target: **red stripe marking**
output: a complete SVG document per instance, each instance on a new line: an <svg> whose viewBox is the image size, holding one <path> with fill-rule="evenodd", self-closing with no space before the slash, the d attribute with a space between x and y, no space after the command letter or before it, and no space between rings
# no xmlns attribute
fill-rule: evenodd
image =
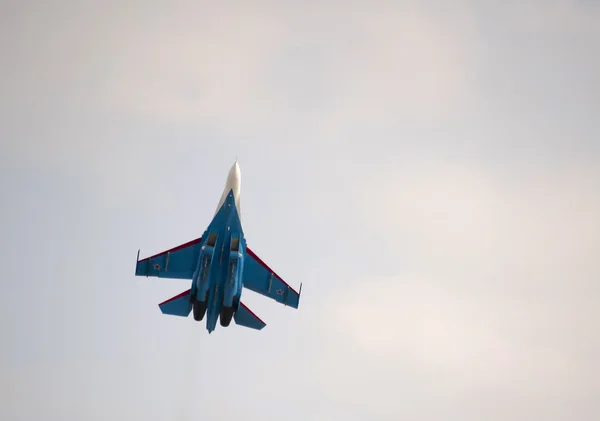
<svg viewBox="0 0 600 421"><path fill-rule="evenodd" d="M158 305L161 306L170 302L178 299L190 294L191 289L188 290L183 292L163 302Z"/></svg>
<svg viewBox="0 0 600 421"><path fill-rule="evenodd" d="M246 247L246 250L250 256L251 256L260 264L266 269L274 274L279 280L293 291L297 295L299 295L297 291L288 284L274 271L263 261L248 247Z"/></svg>
<svg viewBox="0 0 600 421"><path fill-rule="evenodd" d="M138 262L143 262L149 259L152 259L170 252L172 253L190 246L197 244L201 242L202 238L201 237L196 239L195 239L183 244L165 251L143 259Z"/></svg>
<svg viewBox="0 0 600 421"><path fill-rule="evenodd" d="M266 323L261 319L251 310L242 302L240 300L240 305L254 317L258 320L264 325L266 326Z"/></svg>

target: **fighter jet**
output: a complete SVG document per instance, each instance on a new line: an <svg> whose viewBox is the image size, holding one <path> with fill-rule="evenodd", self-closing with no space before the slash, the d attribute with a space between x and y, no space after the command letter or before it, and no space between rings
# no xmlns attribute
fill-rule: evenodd
<svg viewBox="0 0 600 421"><path fill-rule="evenodd" d="M135 272L136 276L183 279L191 280L191 285L189 289L159 304L159 307L163 314L186 317L193 311L193 318L200 323L206 315L206 328L210 334L215 330L218 318L222 327L229 327L232 317L237 325L260 330L267 325L240 301L244 287L288 306L298 309L302 283L298 292L288 284L247 246L241 223L240 201L241 174L237 159L228 174L224 189L213 218L201 237L139 261L139 249Z"/></svg>

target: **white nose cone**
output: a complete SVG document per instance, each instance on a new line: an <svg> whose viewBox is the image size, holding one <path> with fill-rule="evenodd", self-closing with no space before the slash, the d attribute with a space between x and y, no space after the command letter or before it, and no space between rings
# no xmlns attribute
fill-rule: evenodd
<svg viewBox="0 0 600 421"><path fill-rule="evenodd" d="M233 191L234 198L235 204L240 220L241 220L240 198L241 186L241 174L239 166L237 160L235 162L229 171L224 189L220 200L215 213L215 215L224 203L227 196L230 191Z"/></svg>

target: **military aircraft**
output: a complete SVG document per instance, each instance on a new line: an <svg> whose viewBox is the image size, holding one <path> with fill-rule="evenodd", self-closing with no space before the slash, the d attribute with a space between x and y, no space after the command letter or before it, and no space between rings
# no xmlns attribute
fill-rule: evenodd
<svg viewBox="0 0 600 421"><path fill-rule="evenodd" d="M237 325L259 330L267 325L240 301L244 287L291 307L298 309L302 283L298 292L289 285L247 246L241 223L240 210L240 198L241 176L237 158L228 174L224 189L213 218L201 237L139 261L139 249L137 259L135 275L140 276L191 280L191 285L189 289L159 304L162 314L187 317L193 309L193 316L196 321L202 321L206 314L206 328L210 334L214 331L218 318L222 327L229 327L232 317Z"/></svg>

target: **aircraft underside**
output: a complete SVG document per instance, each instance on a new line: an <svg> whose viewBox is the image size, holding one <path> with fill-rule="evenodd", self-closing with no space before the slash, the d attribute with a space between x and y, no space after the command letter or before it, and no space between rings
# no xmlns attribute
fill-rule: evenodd
<svg viewBox="0 0 600 421"><path fill-rule="evenodd" d="M300 294L291 287L267 265L246 245L239 212L239 191L240 181L239 168L236 162L230 171L224 191L213 219L201 237L139 261L139 250L135 276L150 276L162 278L187 279L191 281L190 289L158 305L164 314L186 317L192 312L194 320L199 322L206 319L206 327L210 334L215 328L218 318L222 327L228 327L233 319L237 325L259 330L267 325L240 301L244 287L270 298L287 306L298 308Z"/></svg>

